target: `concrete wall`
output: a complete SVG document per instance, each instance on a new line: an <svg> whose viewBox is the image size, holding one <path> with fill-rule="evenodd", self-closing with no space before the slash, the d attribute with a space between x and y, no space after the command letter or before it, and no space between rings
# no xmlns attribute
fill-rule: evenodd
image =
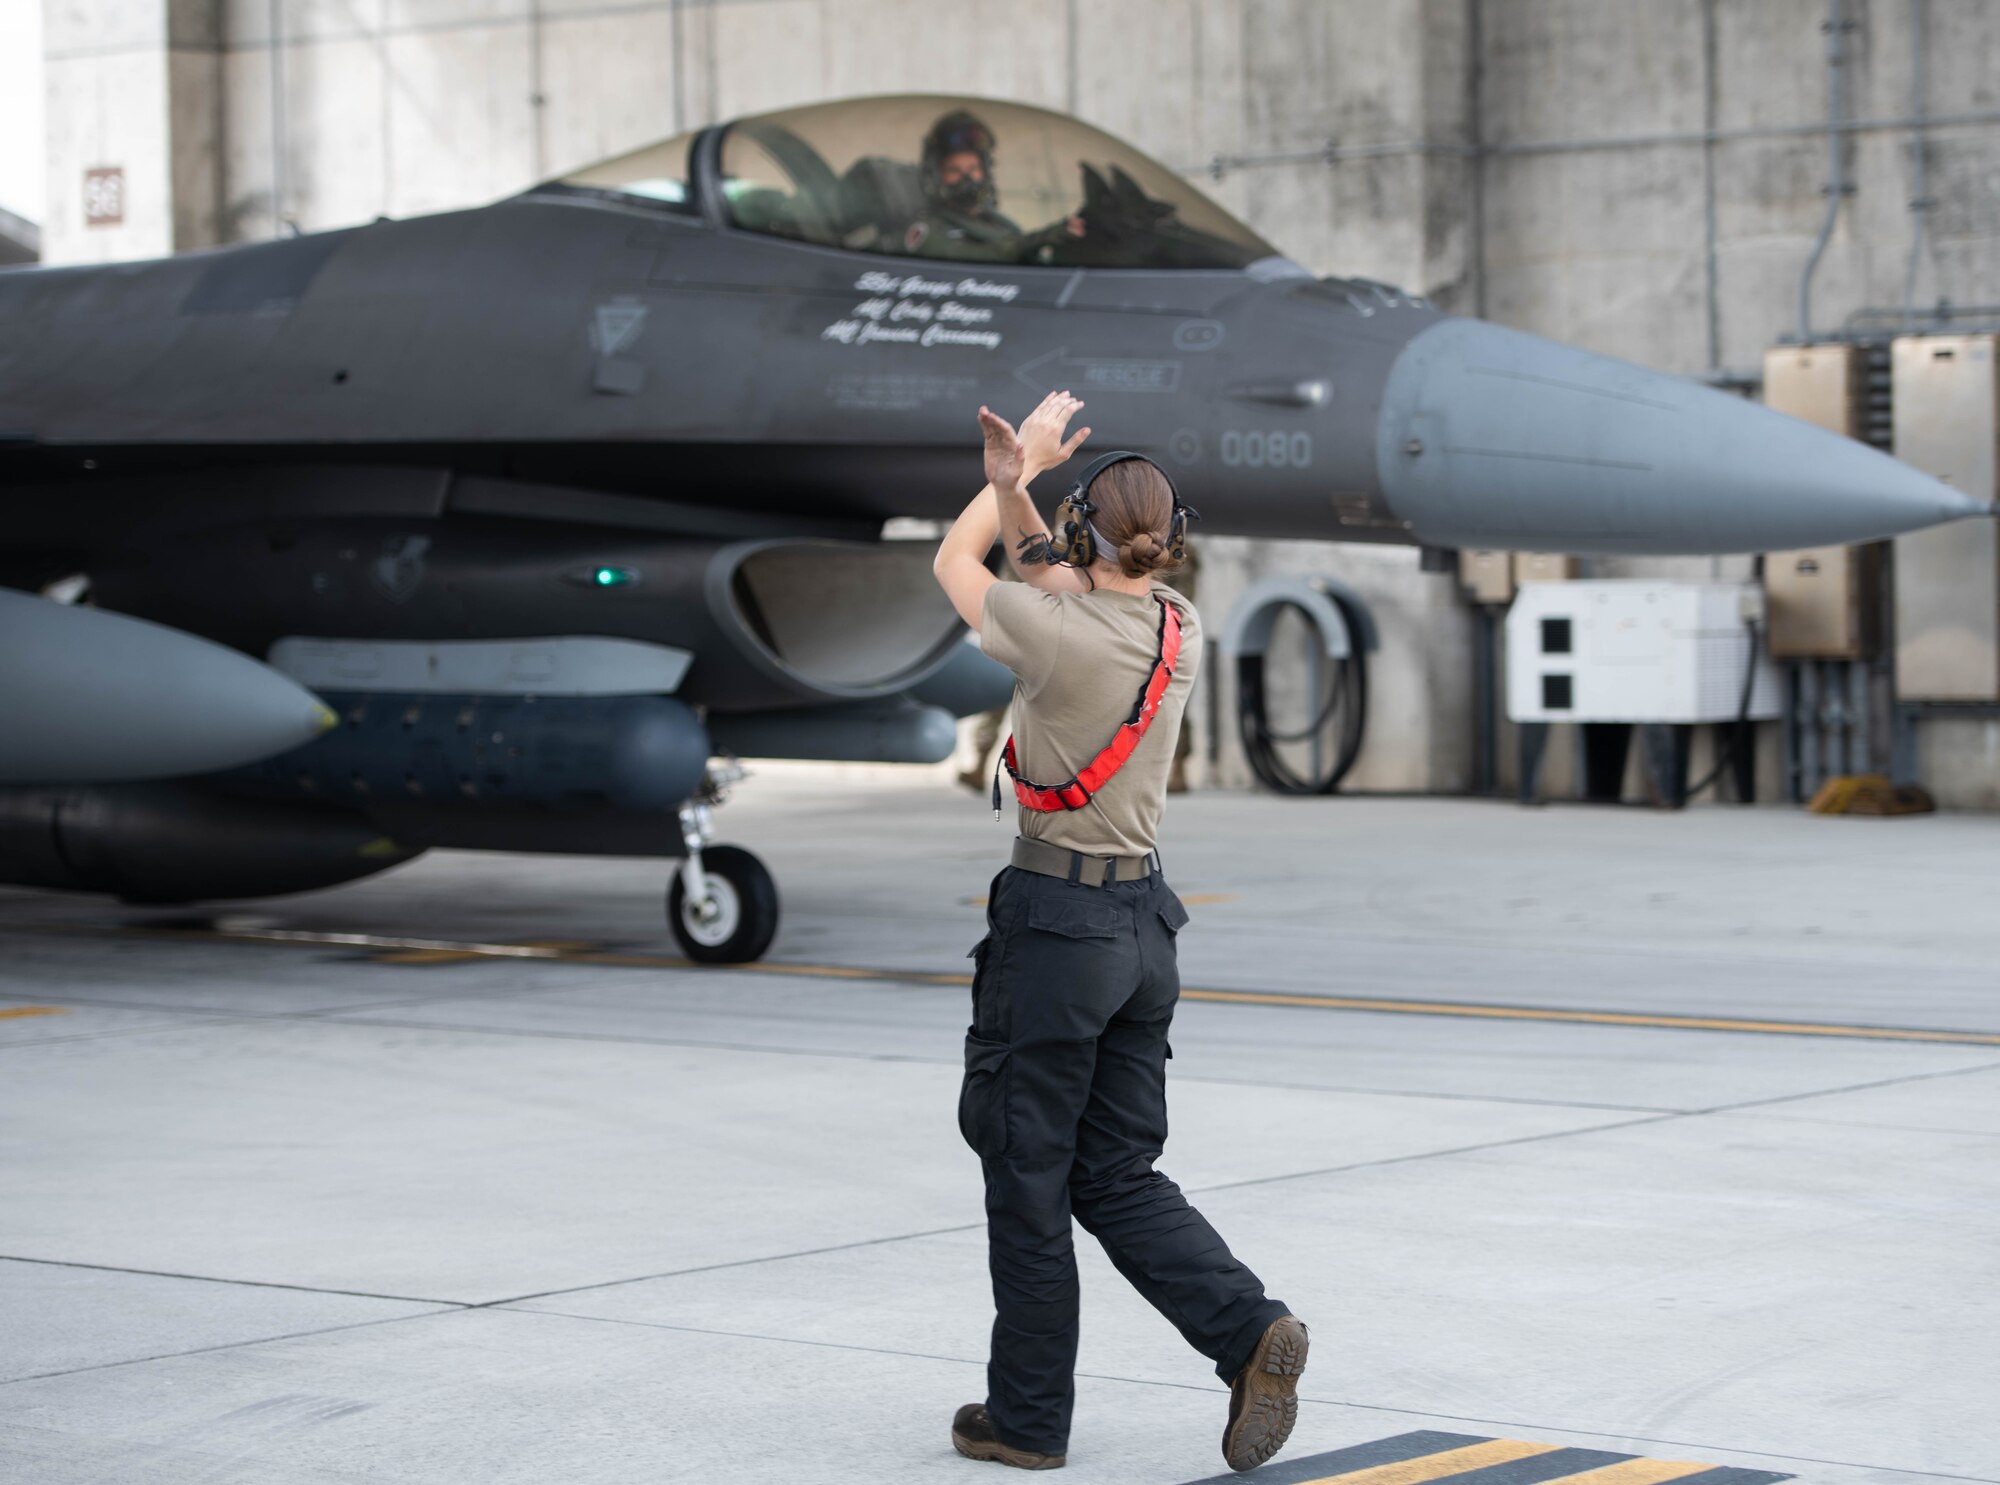
<svg viewBox="0 0 2000 1485"><path fill-rule="evenodd" d="M223 241L217 216L222 178L221 50L216 0L46 0L44 8L44 71L48 173L43 259L52 263L113 261L155 256ZM89 172L106 169L122 173L123 221L92 225L86 221L85 192Z"/></svg>
<svg viewBox="0 0 2000 1485"><path fill-rule="evenodd" d="M869 91L963 89L1072 110L1182 169L1310 268L1397 281L1454 308L1680 373L1756 368L1767 345L1795 328L1794 288L1826 205L1824 0L638 0L48 0L51 261L122 257L275 232L280 217L308 230L486 201L605 155L741 112ZM1851 87L1843 155L1853 183L1814 286L1815 324L1833 328L1862 306L1900 304L1914 218L1911 114L1919 18L1927 108L1931 212L1915 278L1918 301L2000 302L2000 8L1985 0L1848 0ZM1369 593L1383 623L1370 740L1354 787L1460 789L1471 780L1470 616L1448 578L1419 572L1412 553L1365 548L1215 543L1200 601L1217 631L1235 594L1262 572L1311 568L1339 574ZM1994 792L1985 730L1939 733L1925 755L1948 797L1974 803ZM116 153L131 162L132 217L125 229L82 228L78 201L83 169ZM1598 564L1597 574L1747 574L1748 561ZM1225 734L1210 779L1241 784L1248 775ZM1566 750L1558 745L1548 780L1563 787Z"/></svg>

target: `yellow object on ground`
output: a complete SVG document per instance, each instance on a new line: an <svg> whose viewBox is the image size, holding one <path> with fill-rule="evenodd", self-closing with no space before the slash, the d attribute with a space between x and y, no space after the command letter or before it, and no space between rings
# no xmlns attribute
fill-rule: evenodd
<svg viewBox="0 0 2000 1485"><path fill-rule="evenodd" d="M1936 806L1931 796L1919 786L1896 786L1883 774L1837 776L1828 780L1816 793L1806 807L1810 812L1829 815L1891 816L1934 812Z"/></svg>

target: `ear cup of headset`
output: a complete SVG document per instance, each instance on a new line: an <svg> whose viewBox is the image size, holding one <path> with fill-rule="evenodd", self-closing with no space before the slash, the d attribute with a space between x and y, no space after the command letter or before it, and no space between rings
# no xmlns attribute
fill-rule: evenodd
<svg viewBox="0 0 2000 1485"><path fill-rule="evenodd" d="M1084 485L1079 482L1064 499L1057 512L1058 541L1057 546L1057 562L1074 567L1087 568L1096 558L1096 544L1088 520L1094 509L1084 493Z"/></svg>
<svg viewBox="0 0 2000 1485"><path fill-rule="evenodd" d="M1098 475L1115 464L1127 460L1144 459L1144 455L1121 450L1104 453L1090 463L1058 507L1056 517L1059 540L1056 557L1057 562L1076 567L1088 567L1097 557L1096 542L1088 520L1095 510L1086 493ZM1176 563L1185 561L1188 522L1200 519L1198 512L1182 504L1171 477L1159 470L1167 482L1174 505L1167 546L1169 554Z"/></svg>

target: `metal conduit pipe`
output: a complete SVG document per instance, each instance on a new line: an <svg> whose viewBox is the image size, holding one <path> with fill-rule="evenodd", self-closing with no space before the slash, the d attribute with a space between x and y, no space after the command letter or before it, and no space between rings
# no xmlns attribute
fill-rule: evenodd
<svg viewBox="0 0 2000 1485"><path fill-rule="evenodd" d="M1967 326L1958 323L1962 321L2000 322L2000 304L1953 305L1944 301L1931 307L1909 313L1909 324L1918 322L1937 326L1956 325L1962 334L1995 327L1991 324ZM1843 324L1847 331L1865 333L1869 327L1866 322L1897 320L1907 314L1904 309L1885 306L1865 306L1852 312Z"/></svg>
<svg viewBox="0 0 2000 1485"><path fill-rule="evenodd" d="M1331 140L1317 148L1214 156L1204 161L1178 163L1171 168L1191 178L1205 174L1220 180L1234 170L1293 164L1336 163L1348 160L1415 156L1474 159L1620 151L1822 136L1829 132L1845 136L1925 128L2000 125L2000 111L1983 110L1911 117L1872 118L1798 124L1764 125L1662 132L1651 134L1471 143L1410 139L1347 145Z"/></svg>
<svg viewBox="0 0 2000 1485"><path fill-rule="evenodd" d="M1798 281L1796 335L1801 344L1812 341L1810 299L1812 282L1837 220L1841 202L1847 188L1844 171L1844 152L1839 125L1843 116L1845 52L1844 40L1846 26L1844 0L1828 0L1828 17L1824 27L1827 38L1827 126L1828 174L1826 211Z"/></svg>
<svg viewBox="0 0 2000 1485"><path fill-rule="evenodd" d="M1906 333L1915 327L1914 301L1921 254L1927 232L1928 214L1936 203L1929 195L1927 137L1923 121L1927 105L1928 0L1910 0L1910 41L1912 76L1911 116L1918 121L1912 131L1912 194L1910 205L1912 232L1905 272L1901 326Z"/></svg>

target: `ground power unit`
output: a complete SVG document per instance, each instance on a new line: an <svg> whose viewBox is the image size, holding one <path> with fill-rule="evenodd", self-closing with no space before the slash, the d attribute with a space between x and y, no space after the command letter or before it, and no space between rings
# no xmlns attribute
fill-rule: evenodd
<svg viewBox="0 0 2000 1485"><path fill-rule="evenodd" d="M1519 726L1521 800L1535 801L1552 722L1577 722L1582 798L1606 803L1622 800L1631 741L1637 737L1646 792L1658 805L1676 809L1729 771L1738 801L1754 799L1754 722L1779 716L1781 691L1765 642L1765 595L1757 584L1608 580L1523 584L1505 623L1507 713ZM1694 732L1700 723L1718 725L1716 765L1696 784L1689 781Z"/></svg>
<svg viewBox="0 0 2000 1485"><path fill-rule="evenodd" d="M1781 710L1778 677L1761 640L1765 596L1755 583L1699 583L1641 580L1586 580L1523 584L1506 620L1508 716L1517 723L1582 722L1693 724L1732 722L1744 714L1746 670L1750 672L1748 720L1774 720Z"/></svg>

